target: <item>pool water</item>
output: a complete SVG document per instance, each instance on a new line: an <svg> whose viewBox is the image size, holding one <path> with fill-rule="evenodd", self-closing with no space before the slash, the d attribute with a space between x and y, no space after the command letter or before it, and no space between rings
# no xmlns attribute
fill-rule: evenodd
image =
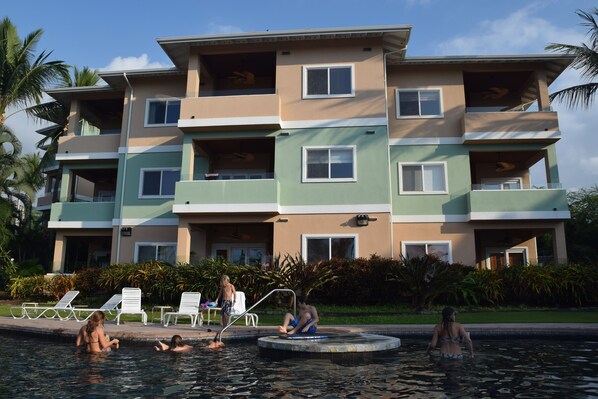
<svg viewBox="0 0 598 399"><path fill-rule="evenodd" d="M505 398L555 397L578 398L598 397L598 340L529 339L475 340L476 358L442 364L425 354L426 340L403 339L398 354L388 355L366 364L339 364L324 360L289 359L278 361L260 356L256 342L228 343L222 350L208 350L201 344L188 353L157 353L150 347L124 347L110 354L93 356L76 352L73 345L38 339L9 337L0 338L0 398L169 398L266 398L273 397L296 398L414 398L500 397Z"/></svg>

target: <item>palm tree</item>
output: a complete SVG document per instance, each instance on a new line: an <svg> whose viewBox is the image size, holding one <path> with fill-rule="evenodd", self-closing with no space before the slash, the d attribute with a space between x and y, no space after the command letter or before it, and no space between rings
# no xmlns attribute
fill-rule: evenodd
<svg viewBox="0 0 598 399"><path fill-rule="evenodd" d="M590 81L598 76L598 26L596 18L598 15L598 8L594 8L591 12L586 12L578 9L575 13L584 20L580 25L588 27L589 44L582 43L579 45L573 45L554 43L549 44L545 49L551 51L576 57L570 66L581 71L581 77L589 82L587 83L570 87L551 94L551 100L558 100L567 102L570 108L578 106L588 108L593 104L594 96L598 89L598 82Z"/></svg>
<svg viewBox="0 0 598 399"><path fill-rule="evenodd" d="M6 116L6 112L9 106L21 109L34 102L39 104L43 90L47 86L68 73L68 67L61 61L48 61L51 52L43 51L35 57L35 50L43 32L40 28L30 33L21 41L16 28L8 18L4 18L0 23L0 125L4 125L5 120L11 115Z"/></svg>

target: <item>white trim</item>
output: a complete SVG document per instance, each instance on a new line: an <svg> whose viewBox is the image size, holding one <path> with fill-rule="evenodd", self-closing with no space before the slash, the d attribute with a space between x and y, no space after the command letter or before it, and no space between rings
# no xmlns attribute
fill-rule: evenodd
<svg viewBox="0 0 598 399"><path fill-rule="evenodd" d="M523 189L523 182L521 177L513 176L505 176L503 177L490 177L481 179L481 185L482 187L481 191L504 191L506 190L511 191L516 190L518 191ZM519 188L511 189L506 189L502 187L506 184L510 184L515 183L519 185ZM498 185L500 188L492 189L484 188L485 185Z"/></svg>
<svg viewBox="0 0 598 399"><path fill-rule="evenodd" d="M166 171L179 171L179 182L180 180L180 175L181 167L162 167L164 168L156 167L151 168L140 168L140 175L138 193L138 199L173 199L175 196L175 194L169 195L143 195L143 187L145 176L145 171L158 171L162 172ZM162 192L162 173L160 175L160 192Z"/></svg>
<svg viewBox="0 0 598 399"><path fill-rule="evenodd" d="M340 98L355 97L355 64L350 63L348 64L320 64L306 65L302 66L302 99L321 99ZM310 95L307 93L308 81L307 76L309 70L321 69L325 69L328 71L327 82L328 87L327 91L330 93L330 69L335 69L337 68L349 68L351 76L351 92L346 94L331 94Z"/></svg>
<svg viewBox="0 0 598 399"><path fill-rule="evenodd" d="M177 127L181 128L205 127L228 126L260 125L281 125L281 120L279 115L274 115L270 116L242 117L213 118L179 119Z"/></svg>
<svg viewBox="0 0 598 399"><path fill-rule="evenodd" d="M41 206L35 206L34 209L38 211L42 211L49 210L51 209L51 205L45 205Z"/></svg>
<svg viewBox="0 0 598 399"><path fill-rule="evenodd" d="M490 253L494 252L495 253L502 253L504 259L505 267L510 267L508 253L522 253L524 256L523 264L525 265L529 263L528 248L526 247L486 247L485 269L490 269Z"/></svg>
<svg viewBox="0 0 598 399"><path fill-rule="evenodd" d="M179 222L179 218L130 218L120 219L116 218L112 220L112 226L119 226L122 222L122 225L131 226L178 226Z"/></svg>
<svg viewBox="0 0 598 399"><path fill-rule="evenodd" d="M157 258L157 254L158 246L164 246L162 247L170 246L174 246L175 250L175 262L176 260L176 254L177 242L135 242L134 262L137 263L139 258L139 246L155 246L156 248L156 252L154 260L158 260Z"/></svg>
<svg viewBox="0 0 598 399"><path fill-rule="evenodd" d="M119 155L118 152L98 152L96 153L76 153L72 154L62 153L56 154L56 160L59 161L86 160L90 160L113 159L119 159Z"/></svg>
<svg viewBox="0 0 598 399"><path fill-rule="evenodd" d="M476 132L464 133L463 137L463 141L494 140L512 140L549 139L557 140L561 138L561 131L518 131L496 132L488 131L490 132Z"/></svg>
<svg viewBox="0 0 598 399"><path fill-rule="evenodd" d="M389 138L389 146L405 146L428 145L463 145L463 137L421 137L419 138Z"/></svg>
<svg viewBox="0 0 598 399"><path fill-rule="evenodd" d="M451 215L392 215L392 223L460 223L469 222L470 218L468 214L455 214Z"/></svg>
<svg viewBox="0 0 598 399"><path fill-rule="evenodd" d="M179 101L179 109L182 102L181 98L173 97L168 97L164 98L147 98L146 100L144 116L144 128L160 127L177 126L177 123L171 123L149 124L148 122L149 108L150 102L166 102L166 107L165 118L167 118L168 104L169 101ZM180 118L180 110L178 119Z"/></svg>
<svg viewBox="0 0 598 399"><path fill-rule="evenodd" d="M448 174L448 169L446 161L432 161L430 162L398 162L399 190L399 195L445 195L449 193ZM404 191L402 181L403 183L403 177L402 166L421 166L423 167L427 165L442 165L443 167L445 183L445 191L424 191L424 183L422 180L422 191ZM424 175L422 172L422 179Z"/></svg>
<svg viewBox="0 0 598 399"><path fill-rule="evenodd" d="M443 107L443 93L442 88L396 88L395 93L396 114L395 112L396 119L439 119L444 118ZM439 96L439 102L440 114L430 115L421 115L421 106L420 93L424 91L434 91L438 92ZM414 91L418 93L418 115L408 115L402 116L400 113L400 108L399 93L408 91Z"/></svg>
<svg viewBox="0 0 598 399"><path fill-rule="evenodd" d="M310 205L288 206L279 206L279 214L348 214L355 213L353 214L364 213L387 213L391 212L391 204L350 204L346 205Z"/></svg>
<svg viewBox="0 0 598 399"><path fill-rule="evenodd" d="M174 204L172 212L176 214L181 213L245 213L258 212L279 213L279 207L277 203L231 203L227 204Z"/></svg>
<svg viewBox="0 0 598 399"><path fill-rule="evenodd" d="M46 173L54 171L59 169L61 167L58 165L55 165L47 167L43 169L42 168L42 173Z"/></svg>
<svg viewBox="0 0 598 399"><path fill-rule="evenodd" d="M174 152L182 152L184 146L180 145L157 145L155 146L140 146L130 147L119 147L118 152L120 154L128 153L130 154L151 153Z"/></svg>
<svg viewBox="0 0 598 399"><path fill-rule="evenodd" d="M373 117L371 118L358 118L336 119L308 120L285 121L281 121L281 129L290 129L313 128L343 127L355 127L382 126L386 126L387 122L385 117Z"/></svg>
<svg viewBox="0 0 598 399"><path fill-rule="evenodd" d="M427 240L421 241L401 241L401 254L406 257L406 245L426 245L426 254L428 254L428 250L427 245L448 245L447 262L451 263L453 262L452 249L452 240Z"/></svg>
<svg viewBox="0 0 598 399"><path fill-rule="evenodd" d="M357 181L357 168L356 161L357 163L356 145L332 145L330 146L306 146L302 147L302 183L319 183L323 182L328 183L355 182ZM325 178L307 178L307 152L310 150L328 150L328 164L329 174L331 165L330 160L330 150L352 150L352 171L353 177L349 178L335 178L331 177Z"/></svg>
<svg viewBox="0 0 598 399"><path fill-rule="evenodd" d="M324 238L328 239L337 238L354 238L354 259L359 258L359 247L358 234L327 234L301 234L301 255L303 259L307 262L307 240L313 238ZM331 257L331 245L329 245L329 255L328 259L332 258Z"/></svg>
<svg viewBox="0 0 598 399"><path fill-rule="evenodd" d="M504 211L502 212L470 212L470 220L517 220L532 219L536 220L549 219L571 219L570 211L530 211L510 212Z"/></svg>
<svg viewBox="0 0 598 399"><path fill-rule="evenodd" d="M106 228L112 228L112 222L108 221L68 221L70 222L64 221L48 221L48 228L53 228L57 229L62 228Z"/></svg>
<svg viewBox="0 0 598 399"><path fill-rule="evenodd" d="M261 262L263 262L266 255L266 246L262 243L248 243L230 242L226 243L222 242L218 242L211 245L212 250L211 254L211 258L216 259L216 250L227 250L227 260L233 261L232 256L233 249L241 248L246 250L259 249L262 253L262 257ZM248 256L248 252L247 250L245 258L249 257ZM245 265L247 260L248 259L244 259Z"/></svg>

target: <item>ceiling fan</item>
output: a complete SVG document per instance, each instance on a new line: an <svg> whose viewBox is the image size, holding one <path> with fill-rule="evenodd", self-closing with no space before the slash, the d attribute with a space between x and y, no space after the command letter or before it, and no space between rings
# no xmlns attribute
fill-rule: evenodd
<svg viewBox="0 0 598 399"><path fill-rule="evenodd" d="M246 241L250 239L251 235L247 233L241 233L237 231L234 232L230 234L226 234L222 236L220 236L220 239L230 240L237 241Z"/></svg>
<svg viewBox="0 0 598 399"><path fill-rule="evenodd" d="M255 155L251 153L247 152L233 152L235 153L226 154L222 154L221 157L227 159L231 159L232 161L243 162L250 162L254 160L255 160Z"/></svg>
<svg viewBox="0 0 598 399"><path fill-rule="evenodd" d="M244 71L233 71L231 75L227 77L230 80L236 85L251 85L255 84L255 75L251 72L243 70Z"/></svg>

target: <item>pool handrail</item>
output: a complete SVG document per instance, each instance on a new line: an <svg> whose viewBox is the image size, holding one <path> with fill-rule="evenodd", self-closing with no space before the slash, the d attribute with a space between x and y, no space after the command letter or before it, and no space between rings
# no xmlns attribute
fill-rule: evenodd
<svg viewBox="0 0 598 399"><path fill-rule="evenodd" d="M276 292L288 292L292 293L293 297L293 303L294 315L296 315L296 295L294 291L286 288L280 289L275 289L271 291L263 297L250 307L245 310L242 314L238 315L238 317L233 320L229 321L230 322L215 335L214 341L218 341L221 342L221 337L222 333L242 317L244 316L266 299L272 294Z"/></svg>

